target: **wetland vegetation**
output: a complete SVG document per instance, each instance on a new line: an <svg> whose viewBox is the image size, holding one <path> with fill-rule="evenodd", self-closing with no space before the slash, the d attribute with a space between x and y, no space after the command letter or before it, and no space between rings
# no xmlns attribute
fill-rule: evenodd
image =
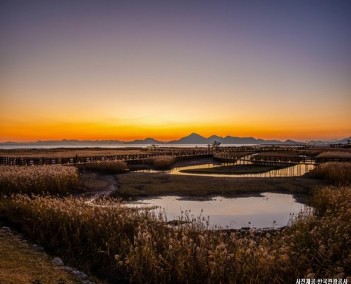
<svg viewBox="0 0 351 284"><path fill-rule="evenodd" d="M351 275L351 240L350 210L351 196L349 163L331 163L320 165L307 176L270 178L236 177L238 178L177 175L164 172L153 173L133 172L115 175L98 173L100 166L92 165L89 172L79 174L75 167L54 165L21 167L15 166L1 167L0 222L18 230L28 239L41 245L50 253L60 256L65 262L110 283L171 283L202 283L208 281L212 283L289 283L299 278L345 278ZM306 201L314 208L292 218L289 226L276 231L236 230L211 230L206 216L191 216L185 212L180 218L180 222L170 226L165 214L152 211L126 207L121 199L138 198L148 196L186 196L198 201L216 196L232 197L258 195L267 192L302 194L309 197ZM115 198L86 198L77 196L77 188L88 186L92 192L99 190L111 193L109 180L116 184ZM70 196L56 196L61 192L75 194Z"/></svg>

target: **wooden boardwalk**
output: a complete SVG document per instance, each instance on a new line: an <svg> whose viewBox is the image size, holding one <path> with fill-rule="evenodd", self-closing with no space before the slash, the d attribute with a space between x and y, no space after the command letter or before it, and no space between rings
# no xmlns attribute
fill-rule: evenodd
<svg viewBox="0 0 351 284"><path fill-rule="evenodd" d="M169 156L174 157L176 161L183 160L206 158L212 158L217 161L224 163L250 163L273 166L285 165L308 164L315 165L328 162L351 162L351 158L321 158L309 156L269 155L260 155L258 152L254 153L252 147L242 147L239 152L237 149L227 149L219 151L212 151L205 149L174 149L135 154L123 155L88 156L58 157L12 157L0 156L0 165L17 165L21 166L40 165L52 165L56 164L71 165L101 161L106 161L121 160L131 164L141 163L146 159L159 156Z"/></svg>
<svg viewBox="0 0 351 284"><path fill-rule="evenodd" d="M302 164L311 165L315 165L316 163L315 159L313 157L305 156L263 156L257 155L252 157L251 161L255 164L271 166L280 165L293 165Z"/></svg>
<svg viewBox="0 0 351 284"><path fill-rule="evenodd" d="M212 157L212 153L202 150L185 150L181 151L174 151L160 152L137 154L124 155L94 156L84 156L64 157L41 157L0 157L0 165L16 165L20 166L41 165L53 165L57 164L68 165L73 165L94 162L102 161L106 161L121 160L131 164L139 163L146 159L159 156L169 156L174 157L177 161L181 160L203 158Z"/></svg>

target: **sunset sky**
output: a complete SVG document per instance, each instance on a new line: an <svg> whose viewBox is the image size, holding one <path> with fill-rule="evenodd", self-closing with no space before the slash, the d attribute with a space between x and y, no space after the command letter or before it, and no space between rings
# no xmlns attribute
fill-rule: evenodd
<svg viewBox="0 0 351 284"><path fill-rule="evenodd" d="M252 136L257 138L292 139L301 140L346 138L351 134L351 2L335 0L267 1L132 1L93 1L87 0L33 1L1 0L0 8L0 141L25 141L57 139L111 139L128 140L151 137L161 140L173 140L194 132L207 136L211 135Z"/></svg>

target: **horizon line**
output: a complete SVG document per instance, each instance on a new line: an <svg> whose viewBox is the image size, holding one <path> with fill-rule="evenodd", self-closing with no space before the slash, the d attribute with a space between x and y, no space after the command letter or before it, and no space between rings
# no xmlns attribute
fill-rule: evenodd
<svg viewBox="0 0 351 284"><path fill-rule="evenodd" d="M44 140L40 139L36 140L0 140L0 144L15 143L29 143L52 142L63 142L67 141L86 142L90 141L91 142L105 142L109 141L114 142L112 141L123 143L127 143L134 142L138 140L143 140L152 139L156 141L162 143L168 143L182 139L195 134L203 138L208 139L212 137L212 136L216 136L223 139L226 138L235 138L244 139L250 138L258 140L265 140L270 141L274 140L278 141L283 142L290 140L297 142L308 142L313 141L330 142L334 140L341 140L349 138L351 136L334 138L316 138L312 140L310 139L302 139L286 138L282 139L276 138L259 138L252 136L230 136L232 135L221 136L214 134L207 137L194 132L176 139L168 140L160 140L152 137L138 138L130 140L116 139L93 139L95 138L87 139L70 138L52 139Z"/></svg>

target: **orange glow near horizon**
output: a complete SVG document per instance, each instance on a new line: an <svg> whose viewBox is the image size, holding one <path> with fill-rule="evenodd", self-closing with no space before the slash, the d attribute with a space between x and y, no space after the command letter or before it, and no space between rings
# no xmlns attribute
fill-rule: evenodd
<svg viewBox="0 0 351 284"><path fill-rule="evenodd" d="M350 136L349 129L338 128L334 128L332 132L328 129L326 125L313 127L312 131L310 127L305 128L297 127L277 127L273 125L270 127L264 126L255 128L249 125L221 125L216 123L180 125L117 125L93 123L70 123L26 123L1 125L2 131L1 142L11 141L18 142L27 142L41 140L60 140L64 139L87 140L112 140L129 141L138 139L151 138L161 141L168 141L175 140L188 135L194 132L205 137L216 135L220 136L251 137L266 139L277 139L281 140L292 139L303 141L319 139L341 139Z"/></svg>
<svg viewBox="0 0 351 284"><path fill-rule="evenodd" d="M192 133L197 133L205 137L213 135L285 140L292 139L303 141L325 139L342 139L350 136L351 130L350 124L351 116L348 107L351 103L349 98L345 95L343 100L336 100L321 93L313 95L321 100L313 102L306 100L302 104L299 100L286 97L281 99L278 95L267 97L264 91L250 87L245 90L233 88L223 90L223 94L213 98L211 90L192 90L193 96L177 95L185 92L181 87L175 88L172 92L162 87L149 87L149 89L129 89L125 87L117 92L125 92L131 97L120 98L108 93L101 95L99 90L91 90L83 95L77 89L74 96L61 96L61 90L49 88L52 97L43 97L39 94L46 90L30 91L14 86L11 90L13 96L4 97L0 106L0 141L26 141L71 139L84 140L115 140L128 141L137 139L152 138L162 141L176 140ZM14 99L21 94L25 94L26 100ZM143 99L140 95L146 93L152 94ZM229 94L239 94L243 92L246 96L234 95ZM343 89L340 93L347 93Z"/></svg>

